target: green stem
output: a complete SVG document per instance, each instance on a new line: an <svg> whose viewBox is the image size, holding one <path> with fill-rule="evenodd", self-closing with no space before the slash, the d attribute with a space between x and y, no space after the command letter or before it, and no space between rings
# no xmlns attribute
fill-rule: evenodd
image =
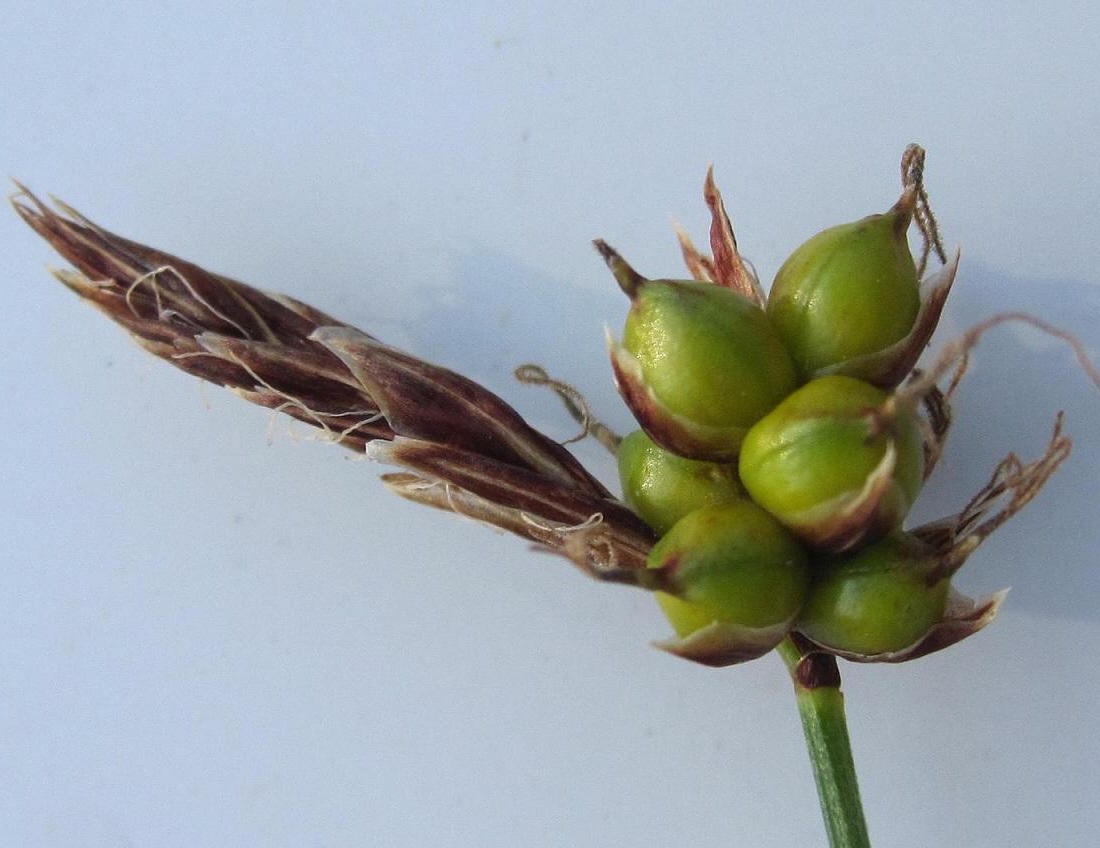
<svg viewBox="0 0 1100 848"><path fill-rule="evenodd" d="M838 670L835 657L815 651L794 637L788 637L780 646L779 651L791 674L808 750L831 848L870 848L850 745Z"/></svg>

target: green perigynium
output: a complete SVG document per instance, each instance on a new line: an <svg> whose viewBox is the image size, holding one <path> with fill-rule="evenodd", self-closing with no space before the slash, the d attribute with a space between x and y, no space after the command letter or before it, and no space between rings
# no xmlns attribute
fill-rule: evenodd
<svg viewBox="0 0 1100 848"><path fill-rule="evenodd" d="M992 619L1004 595L972 600L949 592L949 578L992 530L1021 507L1064 458L1069 446L1057 425L1048 452L1028 466L1008 457L990 483L957 517L903 533L903 522L937 460L951 420L949 400L963 367L945 392L936 385L992 324L978 325L922 377L914 369L939 320L955 276L959 253L948 259L923 187L924 150L911 144L902 156L902 195L890 211L828 229L798 247L781 268L767 297L744 261L719 192L709 174L703 194L712 213L709 258L680 233L681 251L695 281L646 280L602 240L595 243L631 303L621 343L608 340L617 387L644 431L626 438L618 452L624 500L662 536L649 555L647 574L628 581L655 591L679 638L661 647L708 665L728 665L763 655L793 626L772 604L799 582L792 573L814 574L814 593L798 620L805 634L825 649L854 660L899 662L917 658L976 633ZM803 552L791 559L771 556L765 549L778 537ZM913 223L924 243L919 262L914 261L906 234ZM920 281L933 252L943 267ZM755 521L758 532L742 532Z"/></svg>
<svg viewBox="0 0 1100 848"><path fill-rule="evenodd" d="M712 624L730 624L759 631L773 631L775 645L783 636L805 602L811 579L807 554L797 541L767 513L749 501L739 501L723 505L701 508L684 517L654 546L649 559L649 567L665 569L675 591L658 593L659 602L678 635L683 638Z"/></svg>
<svg viewBox="0 0 1100 848"><path fill-rule="evenodd" d="M690 281L640 280L630 294L632 302L620 345L612 345L612 357L620 390L639 422L657 444L682 456L713 461L733 461L747 430L796 386L796 373L787 352L763 310L740 294L711 283Z"/></svg>
<svg viewBox="0 0 1100 848"><path fill-rule="evenodd" d="M914 327L921 305L917 272L906 235L913 214L914 193L908 190L890 211L827 229L811 238L794 251L777 273L768 297L767 312L790 353L803 379L830 372L844 373L845 363L881 352L905 338Z"/></svg>
<svg viewBox="0 0 1100 848"><path fill-rule="evenodd" d="M791 394L748 432L738 461L741 480L753 499L811 546L835 550L849 549L899 527L921 488L924 466L923 438L916 417L905 409L890 411L887 406L888 393L850 377L832 376L815 379Z"/></svg>
<svg viewBox="0 0 1100 848"><path fill-rule="evenodd" d="M626 436L619 445L617 455L618 470L625 500L658 534L663 534L687 514L699 508L731 502L744 497L744 491L738 480L736 468L733 464L716 463L687 459L662 448L652 441L644 431L638 430Z"/></svg>
<svg viewBox="0 0 1100 848"><path fill-rule="evenodd" d="M813 588L796 626L799 631L820 646L837 651L871 656L901 651L920 641L943 618L950 584L949 578L936 576L936 562L931 550L911 535L895 533L848 556L828 558L815 563Z"/></svg>

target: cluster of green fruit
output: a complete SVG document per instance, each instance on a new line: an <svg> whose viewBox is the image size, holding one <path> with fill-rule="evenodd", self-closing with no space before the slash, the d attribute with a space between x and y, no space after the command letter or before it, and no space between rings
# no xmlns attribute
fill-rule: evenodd
<svg viewBox="0 0 1100 848"><path fill-rule="evenodd" d="M780 268L766 300L711 281L645 280L603 242L597 244L632 303L621 343L609 342L618 388L642 427L622 440L617 456L625 500L661 537L649 556L649 567L660 571L658 600L689 656L724 663L766 654L793 630L820 647L843 654L871 657L899 652L921 641L944 616L950 579L939 570L931 549L901 526L925 479L925 439L917 411L895 402L892 392L909 373L937 323L920 296L919 276L907 241L920 187L909 186L890 211L826 230L800 246Z"/></svg>

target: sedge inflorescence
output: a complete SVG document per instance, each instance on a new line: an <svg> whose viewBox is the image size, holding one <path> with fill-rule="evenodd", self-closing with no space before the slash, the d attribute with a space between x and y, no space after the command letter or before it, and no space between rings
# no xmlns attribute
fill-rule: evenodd
<svg viewBox="0 0 1100 848"><path fill-rule="evenodd" d="M1074 347L1081 367L1099 388L1100 376L1078 340L1041 320L1019 312L996 315L972 327L923 370L915 366L936 327L959 262L944 251L923 184L924 151L913 144L902 155L902 194L888 211L822 231L794 251L777 273L768 295L741 256L720 193L708 173L703 195L712 215L709 256L680 232L681 249L693 280L647 280L602 240L595 243L631 304L620 342L608 338L616 384L641 428L623 439L593 418L579 392L531 364L516 370L518 380L554 389L588 434L617 453L625 505L559 442L533 428L506 401L466 377L415 357L293 298L266 293L164 252L115 235L59 201L53 209L22 186L12 200L16 213L75 267L54 272L61 282L129 332L143 347L174 366L323 431L333 442L399 468L381 478L399 496L497 527L564 556L594 578L655 591L677 635L661 647L693 661L723 666L759 657L790 636L800 653L832 654L862 661L904 661L941 649L978 631L993 618L1003 594L972 601L951 589L951 578L981 541L1031 500L1070 451L1058 415L1048 449L1031 463L1010 454L958 514L918 528L905 527L906 516L940 457L951 419L950 402L973 346L986 331L1006 321L1024 321ZM923 247L916 259L908 246L914 228Z"/></svg>
<svg viewBox="0 0 1100 848"><path fill-rule="evenodd" d="M617 387L641 427L618 446L618 461L624 499L660 536L647 561L659 602L677 635L661 647L705 664L726 665L763 655L793 633L816 649L862 661L898 661L915 658L969 636L990 620L1000 599L975 602L953 592L950 579L980 540L1027 500L1017 496L990 520L980 521L1003 495L1037 488L1068 449L1058 430L1044 459L995 478L955 519L906 530L905 518L937 461L950 418L948 399L965 367L967 348L953 350L931 378L914 369L937 324L958 263L944 252L923 184L924 150L912 144L902 158L902 196L885 212L827 229L801 244L781 266L767 295L740 254L720 195L709 173L704 194L713 214L712 257L702 256L682 233L680 242L694 280L647 280L602 240L595 243L631 302L621 340L607 339ZM934 382L951 363L959 366L951 388L944 392ZM913 224L924 244L918 260L909 249ZM921 280L932 253L939 259L940 270Z"/></svg>

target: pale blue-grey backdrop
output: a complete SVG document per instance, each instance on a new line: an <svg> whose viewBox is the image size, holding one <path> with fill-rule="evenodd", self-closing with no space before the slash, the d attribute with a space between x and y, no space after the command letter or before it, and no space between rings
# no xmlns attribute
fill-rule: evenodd
<svg viewBox="0 0 1100 848"><path fill-rule="evenodd" d="M177 4L6 3L0 65L0 170L65 199L108 227L269 289L292 293L427 358L445 362L495 388L561 440L574 429L552 397L512 382L511 366L533 359L584 389L599 416L626 428L603 354L603 324L619 325L626 306L588 241L603 235L650 275L679 274L672 218L705 242L704 169L713 162L745 251L766 279L795 245L820 228L885 208L896 196L898 154L912 140L928 148L927 183L949 243L963 245L963 265L941 339L998 309L1028 309L1073 329L1097 352L1100 299L1096 239L1099 24L1095 4L782 5L633 3ZM825 844L788 682L775 658L717 673L676 661L646 646L667 628L644 594L589 583L560 559L530 552L522 542L387 496L372 465L295 436L265 413L155 362L48 277L43 265L60 262L13 214L0 215L0 540L0 842L23 846L805 846ZM1009 449L1033 456L1044 445L1055 409L1066 408L1077 454L1036 503L978 552L959 581L975 593L1013 585L1005 614L985 635L909 667L845 668L852 731L872 835L881 846L1087 845L1099 827L1100 741L1093 718L1100 691L1091 649L1100 639L1100 400L1062 347L1032 333L1006 328L981 346L962 394L948 456L917 510L925 518L957 509ZM580 454L610 479L610 460L585 446Z"/></svg>

